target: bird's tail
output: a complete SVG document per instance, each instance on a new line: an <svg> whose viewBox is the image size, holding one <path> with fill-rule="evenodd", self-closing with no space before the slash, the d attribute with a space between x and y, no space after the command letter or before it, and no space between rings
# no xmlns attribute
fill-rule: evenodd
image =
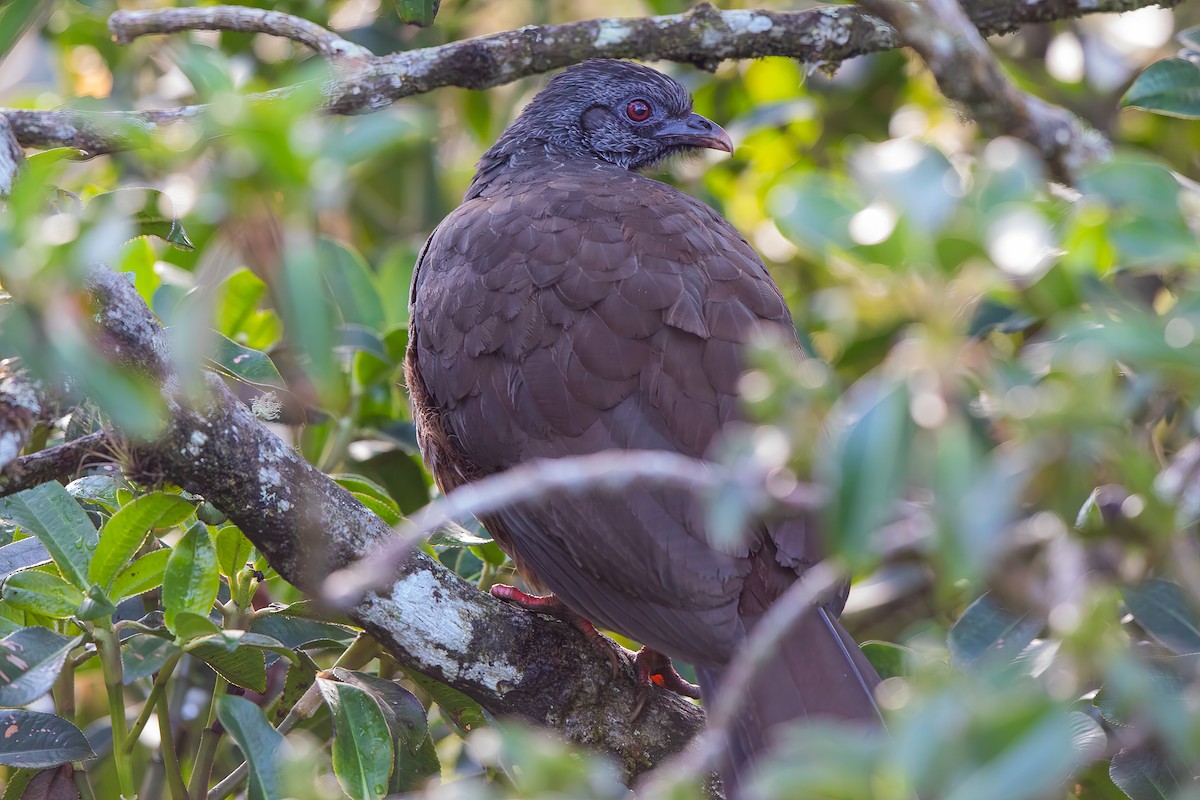
<svg viewBox="0 0 1200 800"><path fill-rule="evenodd" d="M728 798L737 798L752 773L755 761L772 742L775 728L804 718L818 718L881 724L881 718L874 699L874 689L881 680L855 642L833 614L818 608L800 618L781 645L758 670L733 719L727 740L727 748L718 766ZM720 669L697 667L705 707L711 709L720 690L724 671Z"/></svg>

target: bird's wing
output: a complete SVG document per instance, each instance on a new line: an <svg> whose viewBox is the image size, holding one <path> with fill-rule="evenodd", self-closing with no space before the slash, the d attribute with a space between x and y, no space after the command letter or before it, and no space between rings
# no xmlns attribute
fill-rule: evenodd
<svg viewBox="0 0 1200 800"><path fill-rule="evenodd" d="M608 449L662 449L702 457L725 424L737 418L736 385L743 367L742 347L762 324L776 326L796 341L786 304L754 251L722 217L693 198L664 184L616 168L559 168L533 180L469 201L444 221L429 244L415 281L409 381L419 378L426 425L440 424L452 454L432 459L438 472L466 460L470 474L490 474L531 459L586 454ZM724 659L711 648L734 641L743 583L790 583L795 571L774 569L798 545L766 560L749 557L763 546L760 540L718 550L705 537L703 503L679 491L632 486L617 493L562 496L505 510L492 519L497 539L569 605L595 621L660 649L697 660ZM455 486L453 475L438 479Z"/></svg>

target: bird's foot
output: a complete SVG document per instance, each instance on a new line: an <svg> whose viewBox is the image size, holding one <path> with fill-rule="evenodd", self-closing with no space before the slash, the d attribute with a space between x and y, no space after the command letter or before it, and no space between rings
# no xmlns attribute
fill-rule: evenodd
<svg viewBox="0 0 1200 800"><path fill-rule="evenodd" d="M590 641L595 643L609 659L612 667L612 679L616 678L622 669L630 660L630 653L616 642L600 633L591 622L567 607L554 594L542 595L530 595L512 586L498 584L491 587L490 592L494 597L506 601L530 611L555 617L569 623L581 632Z"/></svg>
<svg viewBox="0 0 1200 800"><path fill-rule="evenodd" d="M682 696L697 699L701 697L699 687L689 682L678 674L668 656L643 646L634 656L633 660L639 684L639 689L630 720L637 720L650 696L651 685L656 685Z"/></svg>
<svg viewBox="0 0 1200 800"><path fill-rule="evenodd" d="M685 679L675 670L669 657L643 646L634 656L634 663L640 682L646 685L653 683L679 695L694 699L701 699L700 688Z"/></svg>

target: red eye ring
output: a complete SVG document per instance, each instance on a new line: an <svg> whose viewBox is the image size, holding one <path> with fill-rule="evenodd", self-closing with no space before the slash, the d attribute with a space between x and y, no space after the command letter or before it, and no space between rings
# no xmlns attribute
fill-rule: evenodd
<svg viewBox="0 0 1200 800"><path fill-rule="evenodd" d="M629 102L626 109L627 116L632 120L636 122L642 122L648 119L651 114L651 106L644 100L640 99L636 99Z"/></svg>

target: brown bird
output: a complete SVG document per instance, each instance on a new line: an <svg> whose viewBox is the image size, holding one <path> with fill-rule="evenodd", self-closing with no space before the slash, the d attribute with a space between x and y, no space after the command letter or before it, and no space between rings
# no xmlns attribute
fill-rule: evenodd
<svg viewBox="0 0 1200 800"><path fill-rule="evenodd" d="M463 203L438 226L425 246L414 274L407 376L422 453L443 492L533 459L558 458L615 449L663 450L703 458L728 426L743 420L736 389L744 367L743 347L762 328L776 328L800 355L795 329L782 295L753 249L721 215L686 193L638 173L670 156L706 148L733 151L726 131L692 111L691 96L679 83L652 69L625 61L599 60L577 65L552 78L481 159ZM559 495L492 514L482 521L530 585L550 590L572 613L646 644L643 670L674 674L656 666L656 652L695 664L706 701L713 697L724 671L763 612L821 555L811 524L796 520L760 525L735 544L709 542L703 501L680 489L635 485L619 493ZM736 725L721 773L733 794L774 726L807 716L878 721L872 692L879 679L838 620L844 596L805 617L762 671Z"/></svg>

